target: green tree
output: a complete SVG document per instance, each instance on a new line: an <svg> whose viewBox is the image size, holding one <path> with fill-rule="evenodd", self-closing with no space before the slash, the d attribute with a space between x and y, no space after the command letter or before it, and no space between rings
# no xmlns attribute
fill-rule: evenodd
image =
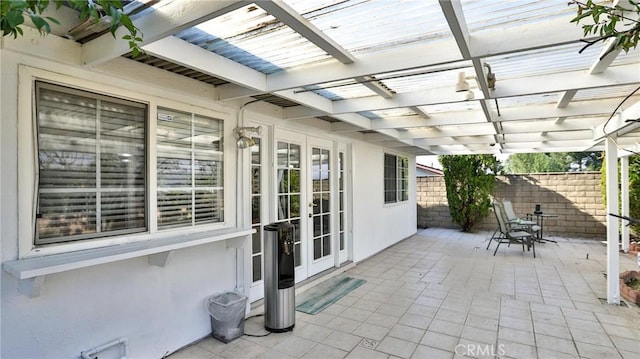
<svg viewBox="0 0 640 359"><path fill-rule="evenodd" d="M630 0L622 5L618 4L614 6L610 6L606 4L597 4L598 1L590 0L583 1L573 0L568 3L576 6L576 16L570 21L579 25L583 20L587 20L581 25L584 32L584 36L596 36L596 40L581 40L587 44L579 51L581 53L587 48L599 42L603 42L608 39L615 38L615 44L609 51L616 49L624 50L627 53L631 48L635 49L640 39L640 22L637 17L640 13L640 6L637 1ZM601 56L606 56L608 52Z"/></svg>
<svg viewBox="0 0 640 359"><path fill-rule="evenodd" d="M596 171L600 169L602 162L602 157L600 152L560 152L556 153L520 153L511 155L505 162L505 173L532 173L555 172Z"/></svg>
<svg viewBox="0 0 640 359"><path fill-rule="evenodd" d="M463 232L469 232L475 224L488 215L491 204L491 196L495 187L495 176L500 170L500 164L494 155L444 155L439 157L445 177L445 183L450 214L454 222L461 226Z"/></svg>
<svg viewBox="0 0 640 359"><path fill-rule="evenodd" d="M0 0L0 28L3 36L11 35L15 38L19 35L23 35L23 27L26 18L30 19L34 27L44 36L51 32L51 23L60 24L58 20L52 17L42 15L47 8L54 3L57 10L64 5L76 10L81 21L91 19L96 23L105 17L110 20L109 32L115 37L116 30L121 26L125 27L130 33L123 36L123 40L128 41L133 57L138 56L142 51L139 46L143 42L141 30L135 26L130 18L123 10L122 0L77 0L73 1L57 0Z"/></svg>

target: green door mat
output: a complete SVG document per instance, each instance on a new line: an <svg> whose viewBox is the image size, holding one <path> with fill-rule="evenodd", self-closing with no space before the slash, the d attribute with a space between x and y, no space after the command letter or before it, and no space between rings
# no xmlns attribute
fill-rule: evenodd
<svg viewBox="0 0 640 359"><path fill-rule="evenodd" d="M350 277L335 277L327 280L301 294L296 302L301 303L296 306L296 310L309 314L317 314L346 295L353 290L365 283L366 281L362 279L357 279Z"/></svg>

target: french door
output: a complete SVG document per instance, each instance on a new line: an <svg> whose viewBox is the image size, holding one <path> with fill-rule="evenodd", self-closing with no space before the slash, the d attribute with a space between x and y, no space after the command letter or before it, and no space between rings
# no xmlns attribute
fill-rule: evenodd
<svg viewBox="0 0 640 359"><path fill-rule="evenodd" d="M307 252L309 266L308 271L309 276L316 274L331 267L335 266L336 238L335 213L337 209L334 196L335 190L335 175L332 141L308 138L307 146L308 166L307 190L308 194L308 241L310 245Z"/></svg>
<svg viewBox="0 0 640 359"><path fill-rule="evenodd" d="M264 250L264 225L274 222L289 222L294 225L295 231L294 245L295 279L298 282L327 269L337 266L347 260L348 246L348 181L349 167L347 146L328 140L309 137L301 134L276 128L268 128L264 135L253 137L256 143L250 150L249 172L251 179L251 222L257 233L252 237L248 269L251 274L251 301L257 300L263 296Z"/></svg>

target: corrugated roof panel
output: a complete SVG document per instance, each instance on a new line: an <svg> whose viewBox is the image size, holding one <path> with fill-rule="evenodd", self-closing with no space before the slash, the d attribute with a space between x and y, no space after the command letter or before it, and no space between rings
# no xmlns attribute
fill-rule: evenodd
<svg viewBox="0 0 640 359"><path fill-rule="evenodd" d="M377 111L360 112L360 114L368 118L373 119L377 119L394 118L408 116L416 116L417 114L409 108L395 108L393 109L389 109Z"/></svg>
<svg viewBox="0 0 640 359"><path fill-rule="evenodd" d="M176 36L186 41L229 59L266 74L274 73L293 67L326 61L336 61L322 50L255 4L251 4L188 29L179 32Z"/></svg>
<svg viewBox="0 0 640 359"><path fill-rule="evenodd" d="M441 66L390 73L380 74L376 76L383 84L396 93L402 93L450 86L454 86L457 81L459 72L465 72L466 76L470 76L474 74L474 70L469 61ZM468 81L472 88L478 88L476 81Z"/></svg>
<svg viewBox="0 0 640 359"><path fill-rule="evenodd" d="M348 51L354 54L376 52L426 41L443 39L452 37L440 6L437 1L393 0L350 0L340 1L318 0L284 0L287 4L297 11L303 14L305 18Z"/></svg>
<svg viewBox="0 0 640 359"><path fill-rule="evenodd" d="M626 85L624 86L616 86L599 88L579 90L574 97L572 101L592 100L596 99L617 98L623 98L631 93L639 87L636 85ZM633 96L636 97L640 97L640 90Z"/></svg>
<svg viewBox="0 0 640 359"><path fill-rule="evenodd" d="M377 94L362 84L356 83L352 80L343 80L332 82L307 87L306 90L310 90L315 93L328 99L333 101L338 100L358 98L372 96Z"/></svg>
<svg viewBox="0 0 640 359"><path fill-rule="evenodd" d="M461 0L461 4L469 32L475 32L494 29L501 29L512 26L521 25L552 19L558 17L566 17L568 21L575 16L576 12L575 7L567 6L568 0L493 0L489 1L467 0Z"/></svg>
<svg viewBox="0 0 640 359"><path fill-rule="evenodd" d="M480 110L481 108L479 101L464 101L462 102L446 103L442 104L423 106L419 106L419 109L428 114L432 114L448 112L473 111Z"/></svg>
<svg viewBox="0 0 640 359"><path fill-rule="evenodd" d="M530 105L543 104L553 104L557 103L563 93L557 92L553 92L555 93L550 93L531 95L511 97L501 98L498 99L498 104L500 108L505 108L509 107ZM490 103L495 110L495 101L490 101Z"/></svg>
<svg viewBox="0 0 640 359"><path fill-rule="evenodd" d="M568 71L588 70L592 64L596 61L600 53L600 49L593 46L586 49L581 53L577 53L585 44L578 42L564 45L515 53L487 58L486 62L490 64L493 71L496 75L498 83L502 79L542 75Z"/></svg>

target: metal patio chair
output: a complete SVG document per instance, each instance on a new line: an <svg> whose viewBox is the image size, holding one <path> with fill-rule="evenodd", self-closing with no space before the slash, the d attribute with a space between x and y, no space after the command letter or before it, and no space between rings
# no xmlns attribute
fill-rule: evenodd
<svg viewBox="0 0 640 359"><path fill-rule="evenodd" d="M541 227L536 221L529 219L518 217L515 213L511 201L506 199L502 201L502 206L507 220L513 228L517 228L522 229L526 231L536 233L540 231Z"/></svg>
<svg viewBox="0 0 640 359"><path fill-rule="evenodd" d="M501 243L516 244L521 244L524 252L526 244L527 248L532 250L534 259L536 257L535 250L535 235L520 228L513 228L507 219L502 204L498 202L494 202L493 205L495 215L499 225L499 231L500 233L495 239L498 243L493 253L494 257Z"/></svg>

